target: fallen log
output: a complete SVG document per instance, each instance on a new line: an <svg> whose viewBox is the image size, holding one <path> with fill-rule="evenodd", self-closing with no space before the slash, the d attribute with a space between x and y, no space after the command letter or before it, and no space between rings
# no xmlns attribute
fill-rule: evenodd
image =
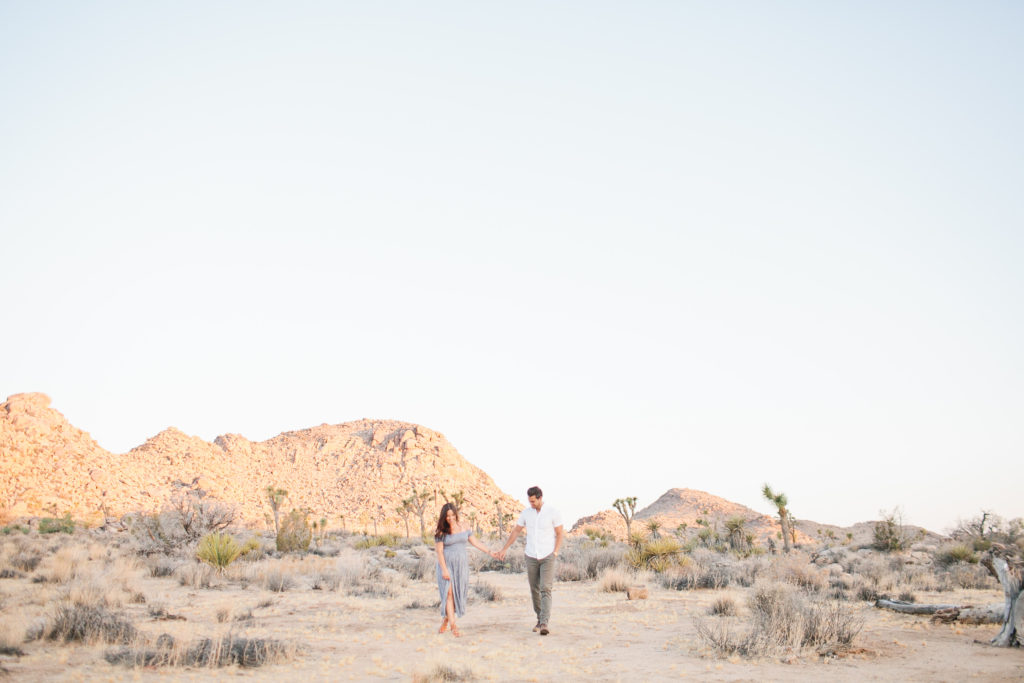
<svg viewBox="0 0 1024 683"><path fill-rule="evenodd" d="M932 615L933 620L948 623L955 621L978 624L983 623L1002 623L1005 617L1004 606L1000 604L984 606L941 604L919 604L895 600L879 599L875 603L875 607L893 610L902 614L923 615Z"/></svg>

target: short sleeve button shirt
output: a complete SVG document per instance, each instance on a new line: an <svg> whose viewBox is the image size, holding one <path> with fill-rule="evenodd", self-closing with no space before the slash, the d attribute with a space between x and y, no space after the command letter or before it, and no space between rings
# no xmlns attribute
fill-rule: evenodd
<svg viewBox="0 0 1024 683"><path fill-rule="evenodd" d="M520 515L516 525L524 527L527 535L525 553L529 558L542 559L553 553L555 546L555 528L563 525L561 514L549 504L543 504L539 512L530 507L525 508Z"/></svg>

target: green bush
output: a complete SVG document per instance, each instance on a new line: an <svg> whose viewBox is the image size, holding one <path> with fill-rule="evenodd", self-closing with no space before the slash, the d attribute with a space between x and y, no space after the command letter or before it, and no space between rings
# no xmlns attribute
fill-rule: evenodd
<svg viewBox="0 0 1024 683"><path fill-rule="evenodd" d="M40 519L38 528L39 534L64 533L70 534L74 532L75 524L71 518L70 513L66 513L61 519L45 517Z"/></svg>
<svg viewBox="0 0 1024 683"><path fill-rule="evenodd" d="M380 536L369 536L355 543L354 546L357 549L368 549L368 548L384 546L391 548L395 547L399 542L397 536L390 534L385 534Z"/></svg>
<svg viewBox="0 0 1024 683"><path fill-rule="evenodd" d="M293 510L282 520L276 542L277 550L281 552L306 551L309 547L312 537L312 531L308 519L308 513L297 510Z"/></svg>
<svg viewBox="0 0 1024 683"><path fill-rule="evenodd" d="M197 552L197 557L222 572L240 555L243 550L230 534L215 532L206 535L200 540Z"/></svg>
<svg viewBox="0 0 1024 683"><path fill-rule="evenodd" d="M242 547L239 554L239 558L244 558L250 560L257 560L262 558L266 554L262 545L256 538L249 538Z"/></svg>
<svg viewBox="0 0 1024 683"><path fill-rule="evenodd" d="M939 564L945 566L953 565L959 562L974 564L980 560L972 548L964 544L957 544L941 552L937 558Z"/></svg>
<svg viewBox="0 0 1024 683"><path fill-rule="evenodd" d="M633 548L626 555L626 561L635 569L649 569L660 573L677 563L682 547L676 539L669 537L664 537Z"/></svg>

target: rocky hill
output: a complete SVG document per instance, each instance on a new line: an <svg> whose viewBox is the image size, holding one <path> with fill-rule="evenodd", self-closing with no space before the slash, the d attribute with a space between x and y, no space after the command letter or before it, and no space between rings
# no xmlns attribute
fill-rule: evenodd
<svg viewBox="0 0 1024 683"><path fill-rule="evenodd" d="M647 523L652 520L659 521L661 534L670 533L684 525L680 533L687 537L696 535L701 527L698 520L705 520L711 528L723 533L725 520L738 517L744 520L744 531L752 533L761 544L769 537L775 538L780 531L780 526L777 518L763 514L744 506L699 490L672 488L652 503L636 512L633 523L633 530L646 533ZM611 534L617 539L624 540L626 533L626 523L616 510L609 509L578 520L569 533L582 534L589 528L595 528ZM797 543L813 540L797 528Z"/></svg>
<svg viewBox="0 0 1024 683"><path fill-rule="evenodd" d="M242 522L263 525L269 511L262 492L269 486L284 488L289 494L283 508L307 508L317 517L327 517L332 528L343 524L350 529L372 529L375 517L379 528L405 532L396 509L413 491L461 491L465 497L464 514L475 515L484 529L489 527L498 507L505 513L516 513L522 506L499 489L487 474L464 459L442 434L419 425L390 420L363 420L284 433L263 442L253 442L238 434L221 435L211 443L169 427L126 454L113 454L103 449L85 432L67 422L42 393L12 395L0 407L0 516L8 518L71 513L72 517L94 523L132 511L159 511L182 486L195 485L222 501L236 506ZM432 528L441 502L430 502L425 517ZM418 532L419 519L414 513L409 524Z"/></svg>

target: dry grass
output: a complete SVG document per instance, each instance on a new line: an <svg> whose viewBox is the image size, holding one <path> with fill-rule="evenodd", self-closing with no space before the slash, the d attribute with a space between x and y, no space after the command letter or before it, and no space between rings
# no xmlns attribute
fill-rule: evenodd
<svg viewBox="0 0 1024 683"><path fill-rule="evenodd" d="M601 592L623 592L633 583L630 573L625 570L618 567L609 567L604 570L600 577L599 584Z"/></svg>
<svg viewBox="0 0 1024 683"><path fill-rule="evenodd" d="M185 643L177 641L169 635L163 634L151 643L142 639L128 646L109 651L103 657L110 663L138 668L165 667L194 667L217 668L234 665L249 668L294 660L298 648L293 644L274 639L245 637L230 632L215 638L201 638Z"/></svg>
<svg viewBox="0 0 1024 683"><path fill-rule="evenodd" d="M500 602L504 597L502 591L492 584L481 579L477 579L472 588L472 594L487 602Z"/></svg>
<svg viewBox="0 0 1024 683"><path fill-rule="evenodd" d="M93 605L78 605L66 602L56 604L52 614L39 635L44 639L66 643L75 642L90 644L103 643L131 643L138 633L134 625L122 615L110 611L104 607Z"/></svg>
<svg viewBox="0 0 1024 683"><path fill-rule="evenodd" d="M455 681L471 681L478 680L478 676L473 671L470 667L462 667L454 666L449 664L439 663L434 666L427 674L416 674L413 678L414 683L429 683Z"/></svg>
<svg viewBox="0 0 1024 683"><path fill-rule="evenodd" d="M73 546L59 549L53 556L50 565L49 580L55 583L66 583L80 575L89 559L88 549Z"/></svg>
<svg viewBox="0 0 1024 683"><path fill-rule="evenodd" d="M716 616L736 616L738 613L738 608L734 599L728 596L724 596L717 598L709 609L709 614Z"/></svg>
<svg viewBox="0 0 1024 683"><path fill-rule="evenodd" d="M197 562L193 562L188 564L184 564L178 567L175 572L180 585L201 589L206 589L211 588L215 581L216 570L208 564Z"/></svg>
<svg viewBox="0 0 1024 683"><path fill-rule="evenodd" d="M819 653L832 652L850 646L863 626L863 620L840 603L815 600L787 583L764 583L756 585L749 601L750 617L743 632L737 632L735 621L717 621L713 623L701 618L694 621L699 639L718 656L765 657L814 647Z"/></svg>

